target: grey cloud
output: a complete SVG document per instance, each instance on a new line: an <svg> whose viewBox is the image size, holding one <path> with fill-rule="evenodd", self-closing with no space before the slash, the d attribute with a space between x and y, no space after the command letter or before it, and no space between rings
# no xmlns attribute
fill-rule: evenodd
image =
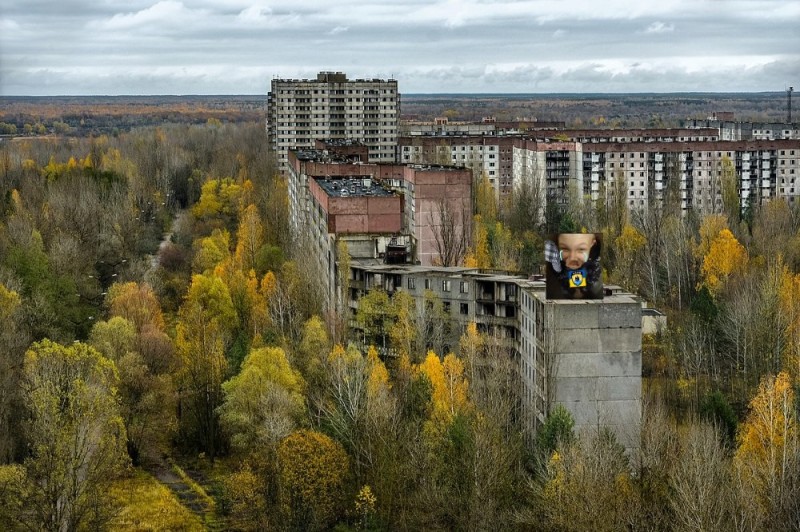
<svg viewBox="0 0 800 532"><path fill-rule="evenodd" d="M774 90L774 84L799 83L799 11L778 0L724 0L712 3L689 0L664 0L643 10L641 1L609 0L601 6L590 0L578 0L569 7L546 0L523 0L515 2L362 0L318 1L183 0L145 1L31 0L14 4L0 13L0 94L161 93L254 93L264 91L270 76L313 77L318 70L343 70L352 76L396 76L404 92L594 91L593 86L615 91L714 90Z"/></svg>

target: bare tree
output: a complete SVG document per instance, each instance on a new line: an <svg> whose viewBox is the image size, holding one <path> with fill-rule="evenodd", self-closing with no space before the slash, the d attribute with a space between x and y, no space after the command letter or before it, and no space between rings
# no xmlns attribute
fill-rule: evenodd
<svg viewBox="0 0 800 532"><path fill-rule="evenodd" d="M470 224L470 217L468 208L465 204L457 205L455 201L442 198L436 203L435 210L429 214L429 223L433 231L437 253L443 266L457 266L461 264L469 246Z"/></svg>
<svg viewBox="0 0 800 532"><path fill-rule="evenodd" d="M731 530L733 524L730 520L732 496L730 488L729 466L725 451L720 444L718 432L713 426L705 424L691 424L685 437L679 458L674 461L669 476L669 500L678 530Z"/></svg>

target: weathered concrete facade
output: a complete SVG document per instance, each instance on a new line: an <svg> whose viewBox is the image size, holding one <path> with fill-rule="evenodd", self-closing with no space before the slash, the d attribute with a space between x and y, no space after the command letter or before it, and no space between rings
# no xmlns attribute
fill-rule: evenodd
<svg viewBox="0 0 800 532"><path fill-rule="evenodd" d="M345 73L338 72L320 72L316 79L272 79L267 101L267 121L266 126L269 144L276 153L281 166L286 168L288 149L313 149L317 139L349 140L359 141L368 147L369 160L375 162L394 162L398 128L400 99L396 80L366 79L348 79Z"/></svg>
<svg viewBox="0 0 800 532"><path fill-rule="evenodd" d="M442 342L444 349L455 349L460 336L470 322L476 323L478 330L492 337L515 363L523 425L530 440L555 405L563 404L575 419L577 431L610 428L627 449L637 448L641 414L642 308L640 299L615 287L607 287L610 293L602 300L546 300L544 281L466 268L443 268L401 265L374 265L358 261L351 265L349 307L355 314L360 298L370 290L381 289L391 295L404 290L416 300L418 310L423 307L426 294L442 301L450 322L447 336Z"/></svg>
<svg viewBox="0 0 800 532"><path fill-rule="evenodd" d="M400 164L381 164L363 163L350 156L323 150L291 151L288 155L287 175L288 181L290 222L294 230L300 232L309 223L319 224L319 216L310 211L314 208L321 208L328 214L325 228L330 234L379 233L393 233L409 240L409 261L427 265L435 264L441 257L436 235L441 235L443 212L448 209L457 232L467 238L471 235L472 189L472 177L468 170L451 166ZM355 202L353 196L327 199L330 194L311 184L315 181L358 176L376 183L396 193L392 200L367 195ZM396 201L400 201L401 224L398 228ZM339 204L347 205L348 212L333 212Z"/></svg>
<svg viewBox="0 0 800 532"><path fill-rule="evenodd" d="M608 295L604 300L545 300L540 293L536 293L537 300L541 302L543 333L536 338L547 357L550 407L556 404L563 404L573 415L577 431L607 427L614 431L621 443L630 448L638 446L638 429L641 416L641 383L642 325L641 302L629 294Z"/></svg>

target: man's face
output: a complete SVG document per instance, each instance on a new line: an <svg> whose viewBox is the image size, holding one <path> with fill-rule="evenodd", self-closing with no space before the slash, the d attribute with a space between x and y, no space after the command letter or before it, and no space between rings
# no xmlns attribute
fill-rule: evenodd
<svg viewBox="0 0 800 532"><path fill-rule="evenodd" d="M563 261L567 268L572 270L579 269L588 259L589 253L591 248L595 242L595 238L593 234L581 234L569 233L559 235L558 240L558 245L562 261Z"/></svg>

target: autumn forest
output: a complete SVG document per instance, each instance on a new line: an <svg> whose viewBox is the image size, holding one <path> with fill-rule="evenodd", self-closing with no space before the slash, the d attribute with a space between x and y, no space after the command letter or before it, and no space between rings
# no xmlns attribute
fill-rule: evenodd
<svg viewBox="0 0 800 532"><path fill-rule="evenodd" d="M532 439L523 435L513 367L499 342L468 326L451 352L439 352L425 339L432 321L415 315L403 298L372 294L353 319L363 321L372 304L384 306L386 335L400 357L381 358L376 349L348 343L348 317L324 310L320 273L309 267L313 244L289 229L287 185L267 148L263 121L243 115L206 115L200 123L179 120L78 134L29 135L0 141L0 530L798 530L800 518L800 209L779 200L740 211L729 189L714 212L685 214L671 198L645 212L628 212L625 200L594 203L574 196L564 210L547 209L542 223L535 214L543 191L522 185L511 199L498 204L480 181L476 187L475 224L466 259L479 267L539 272L544 235L554 230L603 231L605 281L636 293L667 315L667 327L643 338L643 414L639 448L625 450L607 430L576 434L569 412L557 407Z"/></svg>

